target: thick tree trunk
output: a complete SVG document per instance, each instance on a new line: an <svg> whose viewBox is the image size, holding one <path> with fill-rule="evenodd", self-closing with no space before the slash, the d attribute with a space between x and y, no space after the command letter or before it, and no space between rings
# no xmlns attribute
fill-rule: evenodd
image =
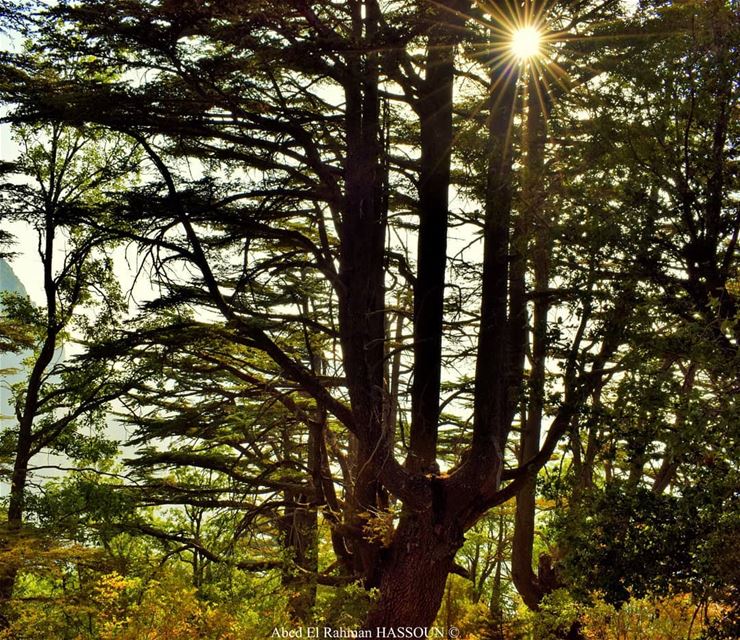
<svg viewBox="0 0 740 640"><path fill-rule="evenodd" d="M462 531L454 524L434 524L431 511L421 514L416 513L404 515L396 531L390 548L385 550L381 562L380 598L366 619L365 628L373 631L380 627L388 629L402 626L427 627L433 624L443 597L447 578L455 556L463 541Z"/></svg>
<svg viewBox="0 0 740 640"><path fill-rule="evenodd" d="M379 498L384 493L378 480L379 464L389 447L390 433L385 429L390 403L386 402L385 357L385 318L384 253L387 221L384 191L387 170L381 163L382 129L378 83L378 53L375 47L381 11L376 0L352 0L348 5L351 15L353 49L345 56L348 73L343 87L346 101L345 120L346 139L344 212L340 229L340 280L338 314L343 363L356 431L357 441L350 462L353 472L353 487L346 500L345 525L356 534L348 538L354 572L364 574L367 587L376 586L378 545L361 537L370 513L381 508Z"/></svg>
<svg viewBox="0 0 740 640"><path fill-rule="evenodd" d="M480 318L475 376L473 457L491 456L493 449L500 458L511 426L512 410L517 394L511 385L515 353L521 352L520 345L511 343L520 332L513 330L513 322L521 322L521 317L509 318L510 233L512 202L512 158L511 135L515 109L517 73L496 67L491 72L490 85L495 88L489 99L486 192Z"/></svg>
<svg viewBox="0 0 740 640"><path fill-rule="evenodd" d="M416 510L406 509L389 548L380 553L379 579L380 599L367 617L366 626L370 630L403 626L424 627L432 625L440 605L454 557L463 542L463 529L475 522L483 495L497 490L503 445L510 423L510 375L515 354L524 353L512 347L507 321L509 224L511 204L511 154L507 136L513 112L514 80L504 83L502 109L492 108L490 127L496 138L491 152L490 201L487 205L481 331L478 362L472 459L460 467L456 481L439 478L434 472L439 405L447 204L450 150L452 139L452 95L456 33L451 21L460 19L462 5L436 11L438 4L424 16L430 21L426 76L417 107L421 121L422 169L420 177L420 212L418 276L414 292L414 352L415 374L412 392L412 432L407 468L413 472L432 475L432 505Z"/></svg>
<svg viewBox="0 0 740 640"><path fill-rule="evenodd" d="M418 102L421 150L419 184L419 214L417 278L414 287L414 355L415 371L412 386L412 425L409 454L406 465L409 469L425 472L433 471L436 464L437 437L440 396L443 322L451 151L453 137L452 128L452 114L454 67L454 43L459 36L447 22L451 18L445 12L438 16L430 6L427 17L433 25L429 28L425 77Z"/></svg>

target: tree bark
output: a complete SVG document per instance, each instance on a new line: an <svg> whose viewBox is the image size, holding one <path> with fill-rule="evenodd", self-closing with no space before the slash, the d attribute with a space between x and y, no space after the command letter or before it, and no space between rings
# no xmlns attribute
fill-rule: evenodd
<svg viewBox="0 0 740 640"><path fill-rule="evenodd" d="M420 128L421 159L418 191L419 195L418 265L414 291L414 356L415 370L411 393L411 409L412 419L409 457L406 464L409 470L431 472L436 464L436 451L440 396L442 337L448 215L448 203L452 138L452 117L455 43L458 36L443 9L437 16L434 8L429 8L425 18L431 22L428 34L426 73L418 103Z"/></svg>
<svg viewBox="0 0 740 640"><path fill-rule="evenodd" d="M396 530L391 547L385 550L381 561L380 598L366 620L364 628L375 631L378 627L387 628L403 626L426 627L432 624L440 607L447 579L456 553L463 543L462 530L453 520L444 525L434 523L431 512L423 513L409 513L403 516Z"/></svg>
<svg viewBox="0 0 740 640"><path fill-rule="evenodd" d="M526 153L519 215L523 219L521 225L526 235L520 239L520 250L528 254L529 235L533 236L534 289L538 291L546 291L549 285L550 256L551 246L549 226L544 209L544 154L546 138L545 113L546 105L542 104L535 84L538 80L530 75L524 145ZM545 295L535 298L532 331L531 368L529 379L529 400L520 438L519 461L522 465L539 451L544 404L547 345L547 320L549 301ZM515 525L512 546L512 578L517 590L528 607L536 611L544 594L533 569L533 550L536 503L536 476L530 473L516 498Z"/></svg>

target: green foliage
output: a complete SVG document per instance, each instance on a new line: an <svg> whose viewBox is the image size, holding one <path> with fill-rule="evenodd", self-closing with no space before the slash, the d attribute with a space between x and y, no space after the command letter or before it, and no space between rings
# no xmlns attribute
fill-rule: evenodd
<svg viewBox="0 0 740 640"><path fill-rule="evenodd" d="M324 624L335 629L348 628L355 628L360 627L372 603L378 598L377 590L368 590L358 583L349 583L351 584L330 589L319 589L314 615L315 619L320 621Z"/></svg>
<svg viewBox="0 0 740 640"><path fill-rule="evenodd" d="M546 595L542 600L540 610L535 612L530 611L524 612L518 624L519 632L523 632L538 640L557 640L564 637L569 631L573 624L577 622L582 611L582 607L575 601L566 589L558 589Z"/></svg>
<svg viewBox="0 0 740 640"><path fill-rule="evenodd" d="M707 628L707 619L716 620L721 617L721 607L694 601L687 593L663 598L634 598L618 609L598 599L589 607L583 610L583 632L586 638L597 640L618 640L622 638L648 638L652 640L673 640L677 638L684 638L688 640L703 638Z"/></svg>
<svg viewBox="0 0 740 640"><path fill-rule="evenodd" d="M446 265L444 243L434 248L445 274L443 369L438 459L451 474L395 472L408 483L449 487L477 461L463 458L487 398L473 396L480 380L471 373L496 355L474 349L488 310L480 308L482 282L498 281L505 327L492 343L506 351L515 331L513 292L522 278L522 370L500 384L505 399L492 413L511 415L495 455L524 462L513 434L524 430L538 392L544 419L571 437L538 480L536 551L553 551L555 586L517 628L508 566L513 512L506 504L471 528L457 559L472 580L450 577L440 618L476 638L528 634L540 639L562 637L580 617L595 637L610 637L609 618L642 617L649 596L728 604L712 633L732 634L737 566L738 357L737 166L737 20L728 2L645 2L627 19L619 3L548 3L550 27L576 25L579 35L551 44L559 64L530 65L544 74L538 93L552 89L540 185L526 187L534 156L525 147L529 126L517 95L508 131L517 159L505 186L515 201L511 212L490 189L501 150L481 131L499 96L490 44L503 36L481 4L454 46L428 46L437 29L435 6L406 1L355 3L78 1L41 4L24 55L1 55L0 97L13 107L21 155L12 170L27 178L3 183L0 218L29 223L38 235L46 301L40 308L18 295L2 296L0 351L26 352L27 377L12 387L18 424L2 429L0 464L30 472L29 486L13 487L29 527L0 545L18 575L12 632L18 637L109 638L260 637L302 615L338 628L359 626L377 595L358 584L315 590L319 577L342 580L376 572L364 554L393 546L399 504L379 479L391 465L375 456L388 433L392 440L384 455L406 455L414 384L425 373L410 356L430 341L408 332L429 302L416 298L421 276L414 245L422 218L422 95L441 49L454 50L452 172L455 197ZM124 327L129 302L116 282L120 249L126 242L139 251L136 277L147 280L152 293ZM378 255L354 255L343 235L372 199L382 222ZM366 173L378 192L351 207L352 150L364 161L377 145L381 160ZM133 430L126 469L110 464L118 447L104 435L115 398L119 417ZM537 389L530 317L545 299L545 381ZM43 482L29 460L42 453L57 454L77 466L66 479ZM493 273L484 278L478 236L503 220ZM361 114L362 148L351 150L353 101L371 109L375 68L380 76L378 114ZM366 263L378 266L376 288L347 286ZM475 521L475 508L450 511L434 495L430 523L448 511ZM85 352L61 365L51 356L62 348ZM379 11L381 40L371 42L372 9ZM383 430L376 440L361 441L375 419ZM543 199L530 218L525 210L535 189ZM385 314L386 327L368 339L369 325ZM291 604L303 594L311 606L299 615ZM365 472L377 476L355 496ZM682 624L690 609L673 603ZM473 449L494 441L486 432ZM650 633L669 634L651 620Z"/></svg>
<svg viewBox="0 0 740 640"><path fill-rule="evenodd" d="M137 578L126 578L115 572L90 575L82 582L75 581L73 574L53 585L37 580L24 580L19 586L21 595L16 617L12 626L0 634L0 638L16 638L26 640L45 640L51 637L72 640L138 640L142 638L161 640L188 640L195 637L213 640L235 640L250 632L235 617L198 599L194 588L183 581L176 572L169 571L158 579L145 581Z"/></svg>
<svg viewBox="0 0 740 640"><path fill-rule="evenodd" d="M31 494L28 498L28 508L34 519L44 530L54 532L59 538L94 544L104 541L108 541L119 532L122 525L133 517L136 502L130 494L121 484L120 480L116 482L110 480L107 474L101 477L102 470L89 469L84 471L74 472L61 480L46 482L40 494Z"/></svg>
<svg viewBox="0 0 740 640"><path fill-rule="evenodd" d="M14 292L2 291L0 295L0 341L0 350L15 353L20 353L25 350L34 348L37 344L43 331L45 324L42 310L32 304L29 297Z"/></svg>
<svg viewBox="0 0 740 640"><path fill-rule="evenodd" d="M731 542L738 534L740 522L737 499L733 494L737 481L736 475L728 470L726 474L685 490L682 495L658 495L647 489L631 489L614 483L590 495L581 507L577 521L571 513L561 516L554 524L559 542L565 550L563 565L569 582L582 597L594 592L601 593L607 603L620 606L634 596L639 598L651 594L668 595L673 592L691 592L699 599L723 600L731 596L726 590L739 579L737 549Z"/></svg>

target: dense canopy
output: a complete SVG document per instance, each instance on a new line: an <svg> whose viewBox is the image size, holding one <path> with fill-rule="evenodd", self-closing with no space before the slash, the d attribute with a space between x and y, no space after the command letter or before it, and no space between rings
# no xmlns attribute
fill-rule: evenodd
<svg viewBox="0 0 740 640"><path fill-rule="evenodd" d="M30 292L5 291L0 300L0 351L10 400L0 411L0 638L266 638L312 627L381 636L419 627L470 638L733 638L738 634L738 425L740 421L740 189L738 121L740 15L735 0L624 1L368 0L186 0L28 0L1 5L0 102L9 145L0 159L0 251Z"/></svg>

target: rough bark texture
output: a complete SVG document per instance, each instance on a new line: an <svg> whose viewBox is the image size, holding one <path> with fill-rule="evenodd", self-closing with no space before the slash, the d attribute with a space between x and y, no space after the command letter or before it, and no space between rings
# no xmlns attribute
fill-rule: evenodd
<svg viewBox="0 0 740 640"><path fill-rule="evenodd" d="M455 524L435 524L431 517L431 512L421 514L408 514L401 518L390 549L385 550L381 563L380 599L366 620L365 628L373 630L379 627L420 626L430 626L435 618L443 596L447 578L456 553L463 541L462 532Z"/></svg>

